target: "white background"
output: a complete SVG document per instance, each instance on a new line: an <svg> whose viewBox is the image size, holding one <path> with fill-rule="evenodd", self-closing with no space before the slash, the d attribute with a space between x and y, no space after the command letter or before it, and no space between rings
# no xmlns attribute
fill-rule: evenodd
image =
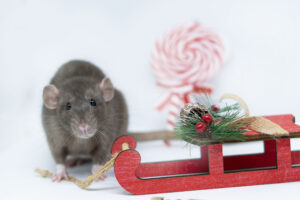
<svg viewBox="0 0 300 200"><path fill-rule="evenodd" d="M41 1L35 0L0 0L0 159L0 195L13 199L23 199L27 197L31 199L149 199L154 196L161 196L171 199L255 199L298 199L300 182L290 183L177 193L142 196L131 196L119 186L111 171L107 180L93 185L94 191L87 191L79 189L70 183L52 184L49 179L42 179L32 172L35 167L54 170L55 166L46 143L40 120L41 96L42 89L48 82L60 65L72 59L82 59L90 61L101 67L112 80L116 87L123 91L129 105L131 131L143 131L165 129L165 117L153 108L162 93L155 86L155 80L150 65L150 54L156 40L164 32L175 25L192 21L197 21L213 29L224 39L228 52L228 58L221 71L209 82L215 87L214 97L218 98L225 92L235 93L244 98L248 104L252 115L265 115L291 113L300 119L299 98L299 87L300 61L299 57L300 35L300 1L253 1L216 0L204 1L139 1L127 0L121 1L64 0ZM139 144L139 150L146 161L186 158L191 157L189 149L181 143L175 142L171 148L167 148L160 142ZM256 144L226 147L224 151L228 153L236 151L257 152L262 151L262 145ZM70 170L71 175L83 178L89 174L89 165ZM300 148L296 141L292 141L292 149ZM167 153L160 156L162 150Z"/></svg>

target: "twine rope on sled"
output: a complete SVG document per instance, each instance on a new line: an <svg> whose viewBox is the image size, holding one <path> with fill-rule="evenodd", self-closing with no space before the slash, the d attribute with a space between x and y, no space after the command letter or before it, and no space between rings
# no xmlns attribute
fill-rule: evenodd
<svg viewBox="0 0 300 200"><path fill-rule="evenodd" d="M95 173L89 176L84 180L80 180L74 177L69 177L68 181L75 183L77 186L83 189L84 189L91 185L95 180L114 166L115 159L116 159L119 154L120 153L115 153L109 161L100 169ZM34 171L39 174L43 177L51 177L55 174L47 170L42 170L38 168L37 167ZM129 148L129 144L127 143L122 143L122 151L130 149Z"/></svg>
<svg viewBox="0 0 300 200"><path fill-rule="evenodd" d="M236 101L240 104L244 111L245 112L244 117L237 120L232 123L232 124L239 123L243 123L249 128L255 131L270 135L279 136L289 135L289 132L285 130L277 124L276 124L269 120L263 117L255 116L250 116L248 107L244 100L236 95L232 94L225 94L220 98L220 102L221 101L225 99L232 99Z"/></svg>

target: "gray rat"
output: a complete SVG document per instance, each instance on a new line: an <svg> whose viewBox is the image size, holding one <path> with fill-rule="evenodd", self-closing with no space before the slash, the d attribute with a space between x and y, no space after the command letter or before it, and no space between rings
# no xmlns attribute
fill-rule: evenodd
<svg viewBox="0 0 300 200"><path fill-rule="evenodd" d="M52 179L54 181L58 181L69 178L66 169L66 156L71 155L75 156L82 155L86 155L91 157L93 162L92 173L95 173L104 163L110 159L110 153L113 141L118 137L127 133L128 119L127 107L123 96L120 91L114 88L111 82L99 68L88 62L75 60L62 65L51 80L50 85L45 86L43 92L43 98L44 104L42 110L42 120L48 143L52 154L56 163L56 172ZM104 175L99 179L105 179Z"/></svg>

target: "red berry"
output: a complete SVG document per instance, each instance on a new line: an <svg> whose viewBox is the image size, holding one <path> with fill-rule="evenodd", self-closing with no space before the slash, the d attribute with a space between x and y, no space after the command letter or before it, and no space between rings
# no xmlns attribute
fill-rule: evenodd
<svg viewBox="0 0 300 200"><path fill-rule="evenodd" d="M213 116L209 113L208 113L204 115L203 114L202 119L206 124L211 125L211 124L213 120Z"/></svg>
<svg viewBox="0 0 300 200"><path fill-rule="evenodd" d="M205 123L202 122L198 122L195 126L195 128L196 132L201 133L205 133L206 129L206 127Z"/></svg>
<svg viewBox="0 0 300 200"><path fill-rule="evenodd" d="M214 111L218 111L219 109L220 108L216 105L212 105L212 110Z"/></svg>

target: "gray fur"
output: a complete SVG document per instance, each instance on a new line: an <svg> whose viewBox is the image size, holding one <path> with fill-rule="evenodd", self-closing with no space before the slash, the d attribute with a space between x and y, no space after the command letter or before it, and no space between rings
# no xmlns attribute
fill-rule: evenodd
<svg viewBox="0 0 300 200"><path fill-rule="evenodd" d="M105 102L98 86L105 76L103 72L94 65L88 62L75 60L67 63L60 67L52 79L51 84L55 85L59 91L58 100L58 106L54 109L49 109L44 105L42 109L42 119L43 125L51 152L57 164L64 164L67 155L87 155L91 156L94 164L104 164L110 157L110 153L113 141L118 137L126 133L128 124L128 115L126 103L120 91L114 88L114 96L111 101ZM87 120L93 128L97 129L95 135L87 139L83 139L76 136L72 127L80 124L81 120ZM90 98L96 99L97 104L94 108L89 103ZM72 110L66 110L65 106L67 102L71 102L72 106Z"/></svg>

